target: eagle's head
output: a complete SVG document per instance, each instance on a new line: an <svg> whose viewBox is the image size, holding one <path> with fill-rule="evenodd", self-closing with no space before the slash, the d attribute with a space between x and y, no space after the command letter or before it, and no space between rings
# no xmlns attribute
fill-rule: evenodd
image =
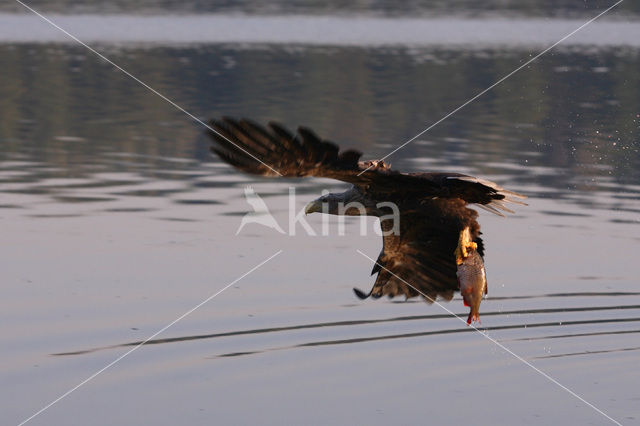
<svg viewBox="0 0 640 426"><path fill-rule="evenodd" d="M339 215L354 216L377 215L377 209L374 201L365 196L361 190L354 186L348 190L342 193L330 193L323 195L307 204L305 208L305 214L318 212L326 214Z"/></svg>

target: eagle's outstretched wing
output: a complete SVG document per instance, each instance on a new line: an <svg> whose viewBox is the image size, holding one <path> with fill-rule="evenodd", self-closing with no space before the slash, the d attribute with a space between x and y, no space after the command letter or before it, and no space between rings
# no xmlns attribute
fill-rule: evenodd
<svg viewBox="0 0 640 426"><path fill-rule="evenodd" d="M403 173L395 171L381 161L360 162L361 152L354 150L340 150L336 144L320 138L310 129L301 126L295 134L278 123L270 122L267 128L247 119L238 120L226 117L219 120L212 120L208 123L214 131L207 131L213 142L211 150L227 163L247 173L268 176L300 177L311 176L332 178L363 187L381 200L397 197L399 192L403 198L460 198L469 203L476 203L497 214L501 211L511 211L502 204L506 202L520 203L517 199L525 196L505 190L494 183L455 173Z"/></svg>
<svg viewBox="0 0 640 426"><path fill-rule="evenodd" d="M219 120L212 120L208 123L215 131L207 130L214 143L211 148L221 159L241 170L248 173L266 176L300 177L309 176L327 177L352 182L359 171L358 160L362 154L354 150L339 151L338 145L322 140L310 129L300 127L295 135L278 123L270 122L267 128L247 119L237 120L230 118L223 118Z"/></svg>

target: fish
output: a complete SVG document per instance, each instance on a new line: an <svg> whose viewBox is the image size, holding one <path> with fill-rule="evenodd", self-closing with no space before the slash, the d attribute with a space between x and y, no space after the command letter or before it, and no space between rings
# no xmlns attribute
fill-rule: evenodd
<svg viewBox="0 0 640 426"><path fill-rule="evenodd" d="M461 294L463 298L465 306L470 307L470 312L467 321L468 326L473 322L480 322L479 309L482 299L488 292L485 270L483 260L479 253L475 249L467 250L467 256L461 259L461 263L457 267L457 278Z"/></svg>

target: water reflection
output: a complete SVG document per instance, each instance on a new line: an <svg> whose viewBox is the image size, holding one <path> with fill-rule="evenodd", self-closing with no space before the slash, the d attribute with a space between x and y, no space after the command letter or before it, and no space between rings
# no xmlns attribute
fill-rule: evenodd
<svg viewBox="0 0 640 426"><path fill-rule="evenodd" d="M450 15L475 17L499 14L505 16L590 17L599 10L610 5L595 1L576 2L571 0L550 1L523 1L511 2L499 0L489 0L478 3L472 0L404 0L400 9L394 0L361 1L349 2L342 0L331 0L320 2L311 2L303 0L277 0L266 3L258 0L229 0L212 2L197 0L166 0L159 3L155 0L140 0L134 3L124 0L112 0L96 3L81 1L57 0L42 0L37 2L39 10L62 13L166 13L240 13L263 14L319 14L334 13L338 10L347 15L364 14L393 17L402 16L427 16ZM626 16L635 16L640 14L640 6L633 2L624 2L619 7L620 12ZM18 4L7 3L0 5L1 11L24 12L24 8Z"/></svg>
<svg viewBox="0 0 640 426"><path fill-rule="evenodd" d="M521 316L515 318L528 318L524 323L486 327L478 326L485 331L492 331L544 327L552 330L558 327L569 327L575 325L623 323L640 321L640 318L634 316L632 311L629 317L617 318L601 318L585 320L567 320L565 315L573 313L590 312L592 317L601 311L640 310L640 305L615 305L613 306L595 306L528 309L494 312L483 312L483 317L494 316L503 317L503 321L509 321L511 316ZM379 319L357 320L328 322L225 332L167 338L160 338L142 341L136 341L103 347L51 354L55 356L77 355L86 354L107 349L114 349L133 346L172 343L269 333L276 333L310 329L340 327L354 328L354 334L359 334L356 326L370 325L374 324L443 319L451 318L451 314L432 314ZM246 352L237 352L218 355L222 357L226 357L261 353L267 351L326 345L358 343L380 340L413 338L434 335L475 331L472 327L462 327L454 329L440 329L428 331L368 337L355 337L347 339L310 342L291 346ZM588 296L605 297L618 296L639 296L640 293L627 292L623 293L601 293L550 294L546 295L515 297L503 297L498 300L507 300L529 298L579 297ZM551 335L543 337L530 337L522 340L533 340L630 333L628 331L609 331L585 333L577 332L573 334ZM531 314L564 314L559 320L551 322L531 322ZM520 339L509 339L516 341Z"/></svg>
<svg viewBox="0 0 640 426"><path fill-rule="evenodd" d="M346 339L308 342L292 346L270 348L254 351L248 351L227 353L218 355L214 357L225 358L257 354L267 352L300 348L361 343L377 341L414 338L429 336L472 332L476 331L470 328L460 328L458 329L447 329L443 330L387 335L371 337L359 337ZM515 325L495 326L484 328L485 332L504 330L560 326L555 322L548 322L544 323L531 323L524 325ZM565 326L593 324L599 324L629 322L635 322L640 321L640 317L635 318L619 319L584 320L582 321L566 321ZM587 354L590 353L601 353L623 351L630 350L623 347L623 349L614 349L603 351L599 351L564 354L560 354L538 357L534 358L548 358Z"/></svg>
<svg viewBox="0 0 640 426"><path fill-rule="evenodd" d="M393 416L386 424L421 417L395 417L417 406L424 415L422 401L440 397L445 408L467 388L489 408L482 415L522 420L521 405L503 403L526 386L520 370L439 309L420 302L354 302L351 287L368 284L370 267L353 250L367 245L372 255L379 250L380 239L285 238L252 229L234 239L234 233L247 210L242 187L251 183L280 221L284 218L289 184L303 200L340 183L317 180L259 180L239 174L209 155L204 131L168 104L74 46L1 45L0 54L0 218L6 243L2 258L5 281L2 374L7 404L3 423L14 424L95 371L158 330L247 267L242 261L285 247L289 263L263 269L250 284L243 282L169 331L167 336L147 342L146 356L131 357L117 367L110 385L95 388L134 406L111 412L104 422L130 421L142 412L167 414L153 389L177 389L181 394L164 405L216 395L216 418L238 423L236 414L261 416L244 408L247 396L288 413L308 420L306 395L313 395L313 405L351 422L355 406L368 407L370 399L394 386L411 405L406 410L392 400ZM629 374L638 360L619 358L636 350L625 340L638 334L640 302L633 256L637 247L640 204L639 114L639 54L631 49L560 49L536 62L391 157L394 167L408 171L441 170L465 172L491 179L529 196L530 205L507 220L484 216L490 295L482 315L488 332L526 358L559 356L542 362L561 371L561 379L593 394L598 404L612 395L628 398L638 388ZM308 126L336 142L362 150L368 159L382 156L521 64L530 52L520 50L388 49L201 46L197 48L105 48L111 58L202 119L227 114ZM338 413L329 391L316 398L317 382L329 378L349 405ZM566 402L541 388L532 407L549 406L565 414ZM586 370L608 378L613 384L595 389L582 382ZM95 420L95 400L87 400L77 414ZM46 421L64 424L67 410L50 410ZM619 418L636 407L630 403L610 408ZM380 369L390 358L403 360L391 369ZM217 402L228 395L243 395L242 401ZM441 369L415 368L429 359ZM264 417L244 417L240 423L259 423ZM548 423L577 422L573 416ZM459 298L448 306L462 311ZM269 386L258 380L271 373ZM269 396L250 393L268 388ZM468 353L480 354L470 365ZM234 413L217 417L224 408ZM154 409L139 410L141 402Z"/></svg>
<svg viewBox="0 0 640 426"><path fill-rule="evenodd" d="M594 355L601 354L622 352L635 351L640 350L640 347L627 347L623 348L604 350L599 350L576 352L560 354L548 355L536 357L533 359L540 359L559 358L570 357L580 355Z"/></svg>
<svg viewBox="0 0 640 426"><path fill-rule="evenodd" d="M0 84L0 178L3 194L49 195L67 203L109 202L126 197L172 197L201 188L240 185L247 179L219 181L205 177L226 173L224 168L202 166L211 162L200 128L140 86L97 61L79 47L1 46L0 65L6 72ZM367 157L381 156L517 66L525 52L475 52L347 49L291 51L283 48L240 50L218 47L130 50L113 52L113 58L200 117L219 115L249 115L261 121L277 118L286 123L308 125L339 142L363 150ZM640 196L640 161L638 137L640 103L637 52L556 52L495 89L393 156L394 166L412 171L433 169L464 171L498 180L534 196L558 198L579 206L633 213L613 223L635 224ZM547 210L545 214L585 214L569 211ZM3 202L12 207L21 203ZM81 72L69 74L79 66Z"/></svg>

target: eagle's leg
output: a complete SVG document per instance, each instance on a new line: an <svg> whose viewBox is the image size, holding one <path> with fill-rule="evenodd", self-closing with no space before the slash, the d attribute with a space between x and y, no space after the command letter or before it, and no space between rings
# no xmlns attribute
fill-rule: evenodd
<svg viewBox="0 0 640 426"><path fill-rule="evenodd" d="M454 252L456 259L456 264L458 265L462 264L464 259L468 256L468 250L472 251L477 249L477 244L471 240L470 227L466 227L461 231L460 231L458 244Z"/></svg>

